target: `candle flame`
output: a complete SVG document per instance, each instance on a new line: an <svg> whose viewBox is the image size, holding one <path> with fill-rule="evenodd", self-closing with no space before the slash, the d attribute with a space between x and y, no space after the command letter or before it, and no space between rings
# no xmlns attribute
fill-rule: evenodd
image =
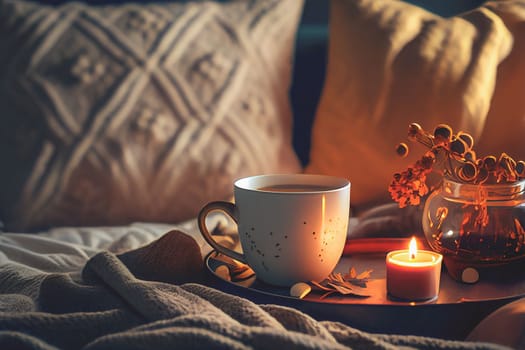
<svg viewBox="0 0 525 350"><path fill-rule="evenodd" d="M412 237L409 244L409 256L410 260L414 260L416 258L417 250L417 242L415 238L416 237Z"/></svg>

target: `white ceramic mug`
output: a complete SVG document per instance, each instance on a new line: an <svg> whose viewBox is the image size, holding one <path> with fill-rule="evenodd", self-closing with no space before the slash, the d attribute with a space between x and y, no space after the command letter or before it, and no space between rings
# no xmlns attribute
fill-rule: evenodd
<svg viewBox="0 0 525 350"><path fill-rule="evenodd" d="M342 254L346 238L349 215L350 197L350 183L347 179L321 175L291 174L287 175L263 175L244 178L235 182L234 187L235 204L221 201L207 203L199 213L198 220L200 231L207 242L217 251L247 264L255 271L257 278L267 283L280 286L290 286L297 282L318 281L324 279L334 269ZM223 211L237 223L243 254L239 253L218 244L212 237L205 225L206 217L209 213L216 210Z"/></svg>

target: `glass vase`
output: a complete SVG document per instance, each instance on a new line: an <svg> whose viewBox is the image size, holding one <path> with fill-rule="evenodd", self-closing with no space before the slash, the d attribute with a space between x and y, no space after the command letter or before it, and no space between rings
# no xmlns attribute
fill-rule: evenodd
<svg viewBox="0 0 525 350"><path fill-rule="evenodd" d="M505 264L525 257L525 180L510 183L494 184L469 184L461 183L448 179L444 179L442 185L431 193L425 203L422 223L425 236L428 243L432 249L444 255L445 260L454 260L465 266L481 267L481 266Z"/></svg>

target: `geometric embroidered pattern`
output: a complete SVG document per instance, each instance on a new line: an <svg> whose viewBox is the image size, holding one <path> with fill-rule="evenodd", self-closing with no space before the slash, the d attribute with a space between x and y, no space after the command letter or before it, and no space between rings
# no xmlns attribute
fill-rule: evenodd
<svg viewBox="0 0 525 350"><path fill-rule="evenodd" d="M27 230L66 225L108 225L142 221L176 222L194 217L203 204L211 200L226 199L232 194L232 182L239 177L261 173L299 171L299 166L291 145L291 117L288 97L291 69L291 57L302 1L278 0L149 5L91 6L75 3L54 7L13 0L0 0L0 218L9 230Z"/></svg>

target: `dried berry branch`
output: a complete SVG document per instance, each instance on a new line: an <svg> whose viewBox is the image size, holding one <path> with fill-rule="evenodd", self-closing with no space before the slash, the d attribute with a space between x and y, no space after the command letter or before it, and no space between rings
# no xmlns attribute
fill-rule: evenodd
<svg viewBox="0 0 525 350"><path fill-rule="evenodd" d="M408 140L425 145L429 149L418 161L403 172L395 173L389 189L392 199L399 203L400 207L421 204L421 199L427 195L438 184L434 184L429 187L427 183L428 175L432 172L438 173L441 178L445 177L462 183L473 184L486 184L511 183L525 178L525 161L521 160L517 162L506 153L502 153L498 159L492 155L478 158L473 148L474 140L470 134L460 131L454 135L452 128L445 124L438 125L432 133L426 132L418 123L411 123L408 129ZM396 148L396 153L403 157L408 155L409 147L404 143L400 143Z"/></svg>

